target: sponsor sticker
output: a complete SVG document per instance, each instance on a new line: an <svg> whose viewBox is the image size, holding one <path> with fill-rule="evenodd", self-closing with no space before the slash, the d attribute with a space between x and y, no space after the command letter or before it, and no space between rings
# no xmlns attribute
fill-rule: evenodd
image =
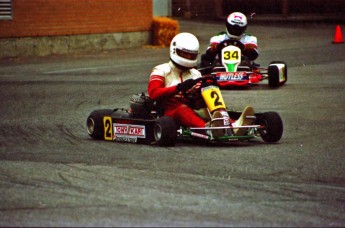
<svg viewBox="0 0 345 228"><path fill-rule="evenodd" d="M229 126L231 124L230 119L230 118L227 111L221 111L221 113L224 119L224 126Z"/></svg>
<svg viewBox="0 0 345 228"><path fill-rule="evenodd" d="M241 81L249 79L246 72L217 72L216 77L218 82L219 81L230 81L228 80L237 81Z"/></svg>
<svg viewBox="0 0 345 228"><path fill-rule="evenodd" d="M124 142L137 143L137 138L130 137L126 137L118 136L120 137L116 137L115 136L114 141L120 142Z"/></svg>
<svg viewBox="0 0 345 228"><path fill-rule="evenodd" d="M119 141L121 141L136 142L137 137L138 138L145 138L146 136L145 125L141 125L123 124L115 123L113 124L114 140Z"/></svg>

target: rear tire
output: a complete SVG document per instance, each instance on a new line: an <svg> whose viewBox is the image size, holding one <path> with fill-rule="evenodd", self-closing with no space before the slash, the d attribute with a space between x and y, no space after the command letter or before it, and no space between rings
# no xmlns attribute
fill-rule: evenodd
<svg viewBox="0 0 345 228"><path fill-rule="evenodd" d="M98 110L95 110L91 112L86 121L86 125L87 131L89 136L95 139L104 139L104 130L103 117L106 116L111 116L111 115L114 111L111 109L102 109Z"/></svg>
<svg viewBox="0 0 345 228"><path fill-rule="evenodd" d="M265 112L258 116L255 123L264 127L259 129L258 130L263 140L268 143L273 143L277 142L281 139L283 132L283 123L281 118L279 114L275 112Z"/></svg>
<svg viewBox="0 0 345 228"><path fill-rule="evenodd" d="M157 145L164 147L173 146L176 144L177 136L177 127L175 121L170 117L164 116L160 118L159 118L154 125L154 138Z"/></svg>

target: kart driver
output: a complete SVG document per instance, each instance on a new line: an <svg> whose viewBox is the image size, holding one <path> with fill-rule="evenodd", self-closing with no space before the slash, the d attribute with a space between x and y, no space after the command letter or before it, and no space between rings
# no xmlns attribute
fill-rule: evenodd
<svg viewBox="0 0 345 228"><path fill-rule="evenodd" d="M199 41L192 33L180 33L173 38L170 45L170 61L166 63L154 67L151 73L148 84L148 94L151 99L158 102L162 107L165 116L170 116L179 124L185 127L199 127L201 128L209 126L209 124L206 119L205 115L198 115L195 110L190 107L190 102L183 96L183 92L190 91L201 85L195 85L194 79L201 78L201 73L195 69L197 62L197 58L199 51ZM218 137L224 134L224 129L218 129L216 130L212 130L213 137ZM212 121L211 127L215 127L224 126L224 120ZM220 111L214 111L211 118L223 118L223 117Z"/></svg>
<svg viewBox="0 0 345 228"><path fill-rule="evenodd" d="M242 62L246 63L247 65L257 58L259 54L258 50L257 39L255 36L252 36L245 33L247 26L247 19L245 15L239 12L233 12L227 17L226 24L226 32L220 32L215 36L211 37L209 46L206 51L206 53L201 56L201 67L207 67L211 65L214 61L219 51L222 42L228 40L239 41L238 45L242 50Z"/></svg>

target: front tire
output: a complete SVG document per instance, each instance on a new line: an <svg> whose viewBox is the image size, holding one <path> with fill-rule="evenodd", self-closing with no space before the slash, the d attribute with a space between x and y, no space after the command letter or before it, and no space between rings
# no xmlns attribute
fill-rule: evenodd
<svg viewBox="0 0 345 228"><path fill-rule="evenodd" d="M155 143L160 146L164 147L173 146L176 144L177 136L177 127L175 122L172 118L167 116L162 116L164 117L159 118L154 125L154 135Z"/></svg>
<svg viewBox="0 0 345 228"><path fill-rule="evenodd" d="M256 120L256 124L257 124L264 128L259 128L258 130L263 140L268 143L273 143L277 142L281 139L283 132L283 123L281 118L279 114L275 112L265 112L258 116Z"/></svg>
<svg viewBox="0 0 345 228"><path fill-rule="evenodd" d="M95 110L91 112L86 121L86 126L88 135L93 138L96 139L104 139L104 130L103 117L106 116L110 116L113 112L113 110L111 109L102 109L98 110Z"/></svg>
<svg viewBox="0 0 345 228"><path fill-rule="evenodd" d="M287 79L287 64L286 66L285 62L279 61L274 61L276 62L271 62L268 68L268 78L269 86L272 87L278 87L286 83ZM280 70L281 67L281 72Z"/></svg>

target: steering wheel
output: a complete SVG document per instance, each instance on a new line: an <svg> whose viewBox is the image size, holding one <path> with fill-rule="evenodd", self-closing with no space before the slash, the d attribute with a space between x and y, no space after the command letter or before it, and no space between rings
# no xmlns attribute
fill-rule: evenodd
<svg viewBox="0 0 345 228"><path fill-rule="evenodd" d="M229 39L227 39L223 41L218 44L217 49L218 53L220 54L222 49L227 46L231 45L239 47L241 50L242 51L243 51L245 47L244 45L241 41L231 38Z"/></svg>
<svg viewBox="0 0 345 228"><path fill-rule="evenodd" d="M219 85L216 78L214 76L210 75L205 75L205 76L195 79L194 80L194 87L197 83L201 82L201 84L200 89L208 86L211 85L219 86ZM183 91L183 97L184 97L189 100L193 100L194 99L196 95L195 93L196 93L200 94L200 90L196 91L193 93L188 92L191 90L186 90L188 91Z"/></svg>

